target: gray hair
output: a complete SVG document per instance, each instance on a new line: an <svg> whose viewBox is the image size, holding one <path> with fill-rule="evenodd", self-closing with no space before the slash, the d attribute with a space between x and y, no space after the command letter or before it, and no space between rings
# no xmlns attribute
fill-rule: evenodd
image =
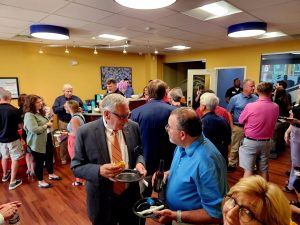
<svg viewBox="0 0 300 225"><path fill-rule="evenodd" d="M4 101L9 100L11 99L11 92L2 88L0 90L0 99L2 100L6 100Z"/></svg>
<svg viewBox="0 0 300 225"><path fill-rule="evenodd" d="M182 96L183 98L183 93L181 88L180 87L176 87L172 89L169 91L169 93L170 95L175 102L179 102L181 98Z"/></svg>
<svg viewBox="0 0 300 225"><path fill-rule="evenodd" d="M251 79L248 78L243 81L243 86L248 82L254 83L255 82Z"/></svg>
<svg viewBox="0 0 300 225"><path fill-rule="evenodd" d="M74 89L73 88L71 84L64 84L63 87L63 91L70 89Z"/></svg>
<svg viewBox="0 0 300 225"><path fill-rule="evenodd" d="M213 93L205 93L201 95L200 100L200 104L205 105L208 110L214 111L215 109L219 104L219 98Z"/></svg>
<svg viewBox="0 0 300 225"><path fill-rule="evenodd" d="M117 105L129 105L129 100L120 94L109 94L102 100L101 105L101 110L103 114L105 110L106 111L110 111L114 112L116 108Z"/></svg>

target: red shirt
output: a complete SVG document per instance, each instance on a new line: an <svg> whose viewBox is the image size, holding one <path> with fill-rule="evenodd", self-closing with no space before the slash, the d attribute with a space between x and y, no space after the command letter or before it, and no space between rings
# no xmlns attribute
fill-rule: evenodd
<svg viewBox="0 0 300 225"><path fill-rule="evenodd" d="M217 106L215 110L215 113L220 116L223 117L230 125L230 120L228 112L226 109L220 106ZM200 119L201 119L203 115L201 111L200 110L200 106L196 111Z"/></svg>

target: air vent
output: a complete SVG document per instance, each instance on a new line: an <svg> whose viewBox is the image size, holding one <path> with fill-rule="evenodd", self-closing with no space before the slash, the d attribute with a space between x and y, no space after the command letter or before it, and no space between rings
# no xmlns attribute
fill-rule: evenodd
<svg viewBox="0 0 300 225"><path fill-rule="evenodd" d="M111 45L99 44L94 46L97 48L109 48L110 46Z"/></svg>
<svg viewBox="0 0 300 225"><path fill-rule="evenodd" d="M14 38L19 39L31 39L35 38L30 35L17 35L15 36L14 37Z"/></svg>
<svg viewBox="0 0 300 225"><path fill-rule="evenodd" d="M289 36L293 37L292 38L296 39L300 39L300 34L294 34Z"/></svg>

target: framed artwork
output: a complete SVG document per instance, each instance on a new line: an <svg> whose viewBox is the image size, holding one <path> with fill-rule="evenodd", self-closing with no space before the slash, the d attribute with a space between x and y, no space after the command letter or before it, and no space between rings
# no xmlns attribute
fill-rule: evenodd
<svg viewBox="0 0 300 225"><path fill-rule="evenodd" d="M130 67L108 67L102 66L101 68L100 66L101 78L101 82L102 90L105 90L106 88L106 80L109 78L114 78L117 82L118 83L122 80L126 78L130 81L131 85L132 83L132 68Z"/></svg>
<svg viewBox="0 0 300 225"><path fill-rule="evenodd" d="M0 77L0 88L2 88L6 90L11 92L12 96L12 99L18 99L19 95L19 91L18 78L16 77Z"/></svg>

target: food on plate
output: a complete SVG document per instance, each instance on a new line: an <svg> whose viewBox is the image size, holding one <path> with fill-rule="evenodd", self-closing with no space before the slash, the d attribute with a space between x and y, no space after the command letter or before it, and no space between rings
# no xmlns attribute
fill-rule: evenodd
<svg viewBox="0 0 300 225"><path fill-rule="evenodd" d="M121 167L122 167L124 171L125 168L125 164L126 165L125 161L118 161L120 162L116 162L115 161L114 166Z"/></svg>
<svg viewBox="0 0 300 225"><path fill-rule="evenodd" d="M150 206L150 208L139 212L136 212L141 215L150 214L156 211L160 210L164 208L164 205L161 205L157 206Z"/></svg>

